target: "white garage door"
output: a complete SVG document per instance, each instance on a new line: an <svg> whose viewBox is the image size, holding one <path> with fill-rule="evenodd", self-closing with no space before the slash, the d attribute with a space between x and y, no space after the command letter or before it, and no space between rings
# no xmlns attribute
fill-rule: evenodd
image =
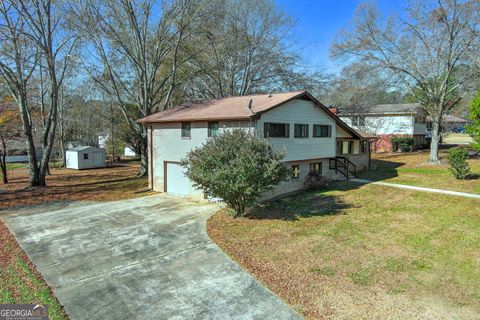
<svg viewBox="0 0 480 320"><path fill-rule="evenodd" d="M167 175L166 177L167 181L167 192L169 193L183 195L189 195L194 190L191 181L184 175L185 171L183 167L176 163L166 163L167 169L166 171Z"/></svg>

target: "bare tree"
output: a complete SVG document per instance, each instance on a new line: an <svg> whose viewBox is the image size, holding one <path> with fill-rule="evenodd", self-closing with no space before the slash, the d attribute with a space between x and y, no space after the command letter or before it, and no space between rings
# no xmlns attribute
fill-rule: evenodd
<svg viewBox="0 0 480 320"><path fill-rule="evenodd" d="M12 94L15 98L20 110L30 163L30 174L29 185L33 187L46 185L45 177L48 170L48 165L54 143L57 121L59 93L68 63L68 58L75 44L74 38L63 31L62 26L60 2L48 0L37 0L33 1L21 0L6 0L1 2L0 12L2 20L0 27L4 46L2 51L0 68ZM43 77L43 69L48 79L48 98L42 138L44 147L41 162L37 164L36 150L32 132L32 116L29 104L29 82L40 64L39 75ZM41 88L41 102L45 103L44 88Z"/></svg>
<svg viewBox="0 0 480 320"><path fill-rule="evenodd" d="M292 44L288 42L293 24L292 19L284 12L277 7L274 2L267 0L246 0L242 1L224 0L215 0L210 2L210 17L199 26L193 40L190 44L191 57L186 66L192 74L186 81L184 88L188 95L198 99L242 95L258 92L279 91L285 90L285 86L294 87L301 83L305 84L306 78L294 71L298 62L298 58L291 49Z"/></svg>
<svg viewBox="0 0 480 320"><path fill-rule="evenodd" d="M0 35L1 39L0 56L0 74L6 83L19 108L29 159L30 168L29 181L30 186L39 186L39 171L33 133L33 123L29 105L28 90L29 81L33 74L37 65L38 57L37 48L33 45L26 34L29 27L25 17L17 13L16 9L12 2L8 1L1 1L0 6Z"/></svg>
<svg viewBox="0 0 480 320"><path fill-rule="evenodd" d="M467 79L465 74L456 72L460 65L470 63L471 57L477 54L479 35L479 18L480 10L478 0L469 0L460 2L455 0L439 0L436 4L422 1L412 2L408 9L406 18L394 17L383 19L375 6L363 4L358 7L351 31L342 31L332 46L331 55L336 58L349 57L382 69L404 85L433 119L431 149L429 161L438 164L438 152L440 123L443 115L461 100L460 84Z"/></svg>
<svg viewBox="0 0 480 320"><path fill-rule="evenodd" d="M119 107L130 127L135 133L142 146L140 175L146 175L148 168L146 128L136 123L138 119L167 108L177 83L176 79L178 67L182 62L179 56L180 45L187 39L192 24L200 15L201 2L190 0L175 0L158 2L151 0L109 0L103 1L89 0L76 5L71 14L71 21L76 30L80 31L93 50L86 53L88 57L85 61L86 69L106 95Z"/></svg>
<svg viewBox="0 0 480 320"><path fill-rule="evenodd" d="M339 75L332 78L329 83L329 90L323 101L328 104L340 107L349 111L361 112L366 107L378 104L393 103L401 103L404 97L395 87L395 83L391 83L382 70L362 63L353 63L344 67Z"/></svg>

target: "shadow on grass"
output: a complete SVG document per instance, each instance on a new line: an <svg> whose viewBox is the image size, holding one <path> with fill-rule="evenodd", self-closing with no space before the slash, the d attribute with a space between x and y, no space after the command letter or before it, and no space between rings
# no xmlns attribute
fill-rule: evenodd
<svg viewBox="0 0 480 320"><path fill-rule="evenodd" d="M251 209L246 215L247 218L260 220L267 219L274 219L290 221L295 221L301 218L306 218L324 216L341 215L345 214L344 210L352 207L352 205L344 202L338 197L327 192L330 191L345 191L358 188L362 185L354 183L350 183L346 182L334 182L328 187L322 189L305 191L292 195L279 198L269 201L265 201L256 207Z"/></svg>
<svg viewBox="0 0 480 320"><path fill-rule="evenodd" d="M398 168L402 166L406 163L401 162L397 162L375 159L371 159L371 169L360 172L358 175L359 178L376 181L385 180L397 177L398 175Z"/></svg>

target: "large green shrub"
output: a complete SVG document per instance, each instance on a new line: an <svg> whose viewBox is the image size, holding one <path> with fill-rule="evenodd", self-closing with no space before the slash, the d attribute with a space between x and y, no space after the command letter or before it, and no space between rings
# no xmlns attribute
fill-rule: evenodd
<svg viewBox="0 0 480 320"><path fill-rule="evenodd" d="M469 165L467 161L468 157L468 151L465 149L456 147L449 150L447 158L450 166L449 170L450 170L457 179L465 179L470 173L470 169Z"/></svg>
<svg viewBox="0 0 480 320"><path fill-rule="evenodd" d="M469 111L471 122L467 127L467 132L472 136L473 140L471 144L474 149L480 151L480 89L476 95L474 99L470 102Z"/></svg>
<svg viewBox="0 0 480 320"><path fill-rule="evenodd" d="M241 129L235 129L224 133L208 141L200 147L190 152L182 162L182 166L186 167L186 175L193 181L194 186L204 191L207 196L223 199L228 206L234 210L236 216L243 216L247 208L254 205L261 193L271 190L276 185L291 178L291 171L283 162L284 152L274 151L268 140L257 137L251 133Z"/></svg>
<svg viewBox="0 0 480 320"><path fill-rule="evenodd" d="M414 138L408 137L395 137L391 139L392 146L395 151L399 150L403 152L409 152L413 151L415 141Z"/></svg>

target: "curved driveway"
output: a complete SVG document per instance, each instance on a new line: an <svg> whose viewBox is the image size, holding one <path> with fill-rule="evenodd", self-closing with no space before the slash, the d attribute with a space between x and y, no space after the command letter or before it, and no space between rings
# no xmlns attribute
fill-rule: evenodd
<svg viewBox="0 0 480 320"><path fill-rule="evenodd" d="M3 219L52 289L72 320L83 319L299 319L298 315L272 293L225 255L207 236L205 225L207 218L219 208L212 204L198 203L175 197L158 195L131 200L95 204L76 203L60 207L45 206L23 210L13 214L2 213Z"/></svg>

